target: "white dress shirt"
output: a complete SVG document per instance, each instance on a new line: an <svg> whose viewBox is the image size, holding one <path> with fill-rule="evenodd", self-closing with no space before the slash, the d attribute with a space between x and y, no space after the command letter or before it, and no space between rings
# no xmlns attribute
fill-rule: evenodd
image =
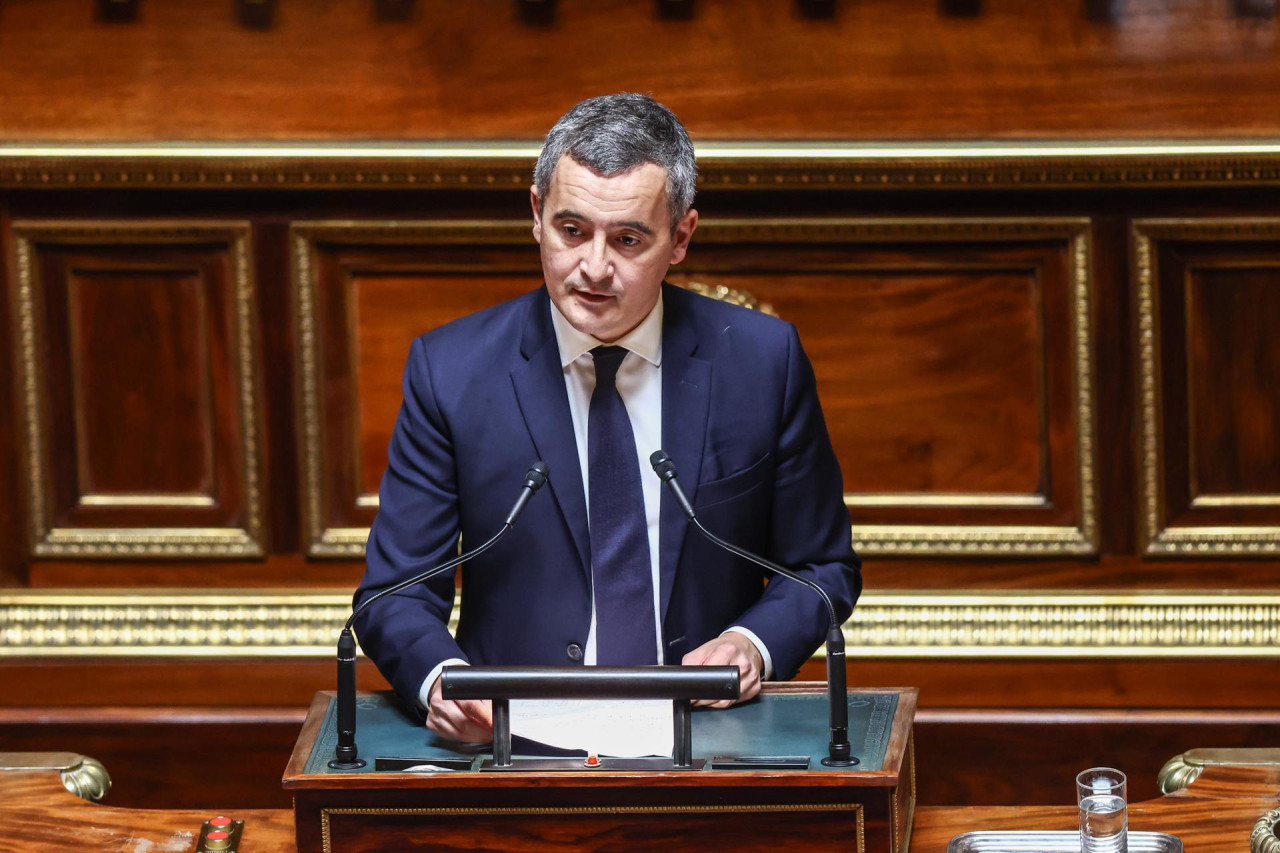
<svg viewBox="0 0 1280 853"><path fill-rule="evenodd" d="M661 448L662 398L662 337L663 303L660 297L653 309L637 327L613 344L629 350L618 370L615 383L630 419L635 439L647 526L652 584L654 592L653 615L657 640L656 659L659 664L665 663L660 608L659 531L661 483L649 464L650 453ZM590 401L596 381L592 349L605 344L573 327L552 301L551 318L557 340L580 465L585 503L590 506L588 459L588 421ZM771 657L763 642L751 631L740 626L732 626L725 630L741 633L749 639L762 655L764 680L772 675ZM583 649L583 665L596 664L596 612L593 594L590 628ZM428 675L419 691L419 702L427 708L430 691L444 666L467 663L459 659L449 659L436 666Z"/></svg>

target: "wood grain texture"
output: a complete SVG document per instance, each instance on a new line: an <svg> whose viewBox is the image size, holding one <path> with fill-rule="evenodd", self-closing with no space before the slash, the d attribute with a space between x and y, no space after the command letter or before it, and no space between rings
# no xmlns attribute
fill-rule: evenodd
<svg viewBox="0 0 1280 853"><path fill-rule="evenodd" d="M379 484L386 465L387 449L403 395L401 379L412 339L436 327L532 289L541 278L537 253L521 227L518 242L507 222L496 226L513 236L493 246L493 223L477 223L444 229L410 223L301 225L299 232L313 258L312 280L296 285L310 288L314 305L312 328L301 331L315 335L322 392L300 418L322 422L322 445L306 452L320 455L320 529L368 527L376 513Z"/></svg>
<svg viewBox="0 0 1280 853"><path fill-rule="evenodd" d="M64 789L56 771L0 773L0 824L6 829L0 847L5 853L75 850L92 851L185 851L194 849L202 823L220 813L213 810L140 810L87 803ZM241 848L246 853L288 853L295 850L292 810L286 809L234 811L229 816L246 822Z"/></svg>
<svg viewBox="0 0 1280 853"><path fill-rule="evenodd" d="M268 30L243 29L228 8L168 0L149 1L132 24L95 22L92 6L70 0L6 7L0 37L0 87L7 95L0 119L9 139L397 139L539 138L557 115L582 97L618 90L650 91L671 105L703 138L826 138L1208 136L1273 135L1278 125L1269 98L1280 82L1274 20L1236 18L1230 4L1205 0L1170 5L1159 0L1128 0L1112 23L1087 21L1080 5L1018 0L989 5L974 19L943 15L937 3L835 2L832 16L805 16L801 3L702 1L687 20L674 20L624 1L559 0L542 24L522 19L520 3L421 6L408 23L379 22L368 5L280 6Z"/></svg>
<svg viewBox="0 0 1280 853"><path fill-rule="evenodd" d="M729 286L750 293L797 327L815 371L828 428L842 468L854 524L1080 524L1074 361L1070 240L1023 236L1024 223L953 218L883 223L875 219L838 221L768 218L751 222L706 220L704 243L669 276L676 283L699 281Z"/></svg>
<svg viewBox="0 0 1280 853"><path fill-rule="evenodd" d="M1243 850L1255 820L1276 804L1275 789L1280 780L1274 768L1244 767L1210 768L1191 786L1172 795L1143 802L1131 802L1129 809L1129 830L1169 832L1181 838L1188 853L1226 853ZM940 853L957 834L983 830L1076 830L1078 813L1075 805L1061 806L975 808L922 808L917 810L910 850L920 853Z"/></svg>
<svg viewBox="0 0 1280 853"><path fill-rule="evenodd" d="M1134 226L1150 260L1140 308L1158 343L1143 348L1143 367L1154 390L1143 412L1143 463L1146 533L1158 549L1175 537L1253 535L1269 541L1272 552L1280 535L1280 446L1274 433L1280 422L1280 407L1272 386L1280 374L1280 355L1268 322L1280 311L1280 256L1266 237L1278 229L1273 220L1250 223L1231 219L1193 218L1156 223L1149 235L1143 222Z"/></svg>
<svg viewBox="0 0 1280 853"><path fill-rule="evenodd" d="M1248 501L1269 495L1280 505L1280 394L1280 347L1276 346L1273 320L1280 316L1280 254L1270 245L1235 252L1217 262L1203 261L1187 269L1186 299L1191 468L1189 492L1193 505L1233 496ZM1280 506L1274 516L1280 518Z"/></svg>
<svg viewBox="0 0 1280 853"><path fill-rule="evenodd" d="M188 810L136 810L93 805L77 799L63 789L54 771L0 773L0 816L6 829L0 851L121 850L125 844L182 845L176 849L188 849L201 822L213 814ZM1130 829L1171 832L1182 838L1189 853L1235 853L1258 817L1276 804L1275 791L1280 779L1275 768L1231 766L1209 767L1195 783L1173 795L1130 804ZM940 853L955 835L976 830L1072 830L1077 814L1074 805L1041 806L949 807L925 804L915 810L910 850L920 853ZM292 811L278 810L233 811L231 816L246 821L243 849L248 853L296 851ZM809 834L793 825L791 838L803 841Z"/></svg>
<svg viewBox="0 0 1280 853"><path fill-rule="evenodd" d="M17 234L23 245L24 288L11 310L23 312L34 331L23 334L23 394L34 396L37 417L27 420L29 511L39 519L41 543L50 553L118 555L103 528L156 536L225 531L253 540L259 535L255 365L251 314L243 310L253 283L234 257L245 234L238 224L186 226L172 222L114 221L78 223L18 223ZM52 543L53 535L77 535L84 529L93 542L82 550Z"/></svg>

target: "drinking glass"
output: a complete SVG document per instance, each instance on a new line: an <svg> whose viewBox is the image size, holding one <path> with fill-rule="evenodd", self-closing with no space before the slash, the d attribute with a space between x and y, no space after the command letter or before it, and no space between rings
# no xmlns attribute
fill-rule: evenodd
<svg viewBox="0 0 1280 853"><path fill-rule="evenodd" d="M1113 768L1096 767L1081 772L1076 779L1081 847L1083 853L1127 853L1127 776L1122 772Z"/></svg>

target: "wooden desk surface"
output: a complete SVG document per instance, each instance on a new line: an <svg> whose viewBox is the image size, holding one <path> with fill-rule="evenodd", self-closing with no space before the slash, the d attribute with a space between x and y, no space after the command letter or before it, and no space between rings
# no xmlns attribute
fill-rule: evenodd
<svg viewBox="0 0 1280 853"><path fill-rule="evenodd" d="M215 815L215 811L118 809L83 801L65 790L56 771L0 771L0 851L118 851L124 853L182 853L193 850L201 822ZM1183 791L1129 807L1131 829L1172 832L1184 840L1186 853L1239 853L1248 849L1250 831L1259 817L1270 809L1280 807L1280 766L1208 766L1201 777ZM953 836L979 829L1075 829L1076 809L1070 804L1051 807L921 807L916 810L910 849L914 853L942 853ZM228 814L246 822L241 848L244 853L292 853L295 849L293 815L291 810L245 810Z"/></svg>

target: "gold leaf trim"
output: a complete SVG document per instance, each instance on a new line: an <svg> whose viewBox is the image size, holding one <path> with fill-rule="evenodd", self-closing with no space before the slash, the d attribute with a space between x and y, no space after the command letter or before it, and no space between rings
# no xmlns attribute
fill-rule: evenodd
<svg viewBox="0 0 1280 853"><path fill-rule="evenodd" d="M871 658L930 657L983 658L1126 657L1280 657L1280 595L1168 593L1137 594L1067 593L871 593L866 593L843 630L850 655ZM0 657L120 656L125 657L332 657L339 631L350 612L350 595L224 590L212 595L161 591L144 594L121 592L77 593L13 592L0 595ZM458 624L456 608L450 626Z"/></svg>
<svg viewBox="0 0 1280 853"><path fill-rule="evenodd" d="M1139 351L1138 404L1141 420L1141 468L1142 548L1150 556L1243 557L1264 557L1280 554L1280 526L1201 527L1166 525L1163 419L1162 382L1159 275L1155 249L1160 240L1275 240L1280 237L1280 219L1137 219L1133 224L1133 260ZM1246 496L1215 496L1218 505L1251 504ZM1259 504L1269 505L1265 495Z"/></svg>
<svg viewBox="0 0 1280 853"><path fill-rule="evenodd" d="M1044 188L1269 186L1280 183L1280 144L1274 141L1177 142L1157 140L1103 143L1066 140L1045 142L982 142L813 144L770 141L743 143L709 141L698 144L699 184L705 190L952 190ZM375 189L526 190L539 146L520 141L464 142L419 145L393 142L359 144L207 143L0 145L0 188L30 188Z"/></svg>

